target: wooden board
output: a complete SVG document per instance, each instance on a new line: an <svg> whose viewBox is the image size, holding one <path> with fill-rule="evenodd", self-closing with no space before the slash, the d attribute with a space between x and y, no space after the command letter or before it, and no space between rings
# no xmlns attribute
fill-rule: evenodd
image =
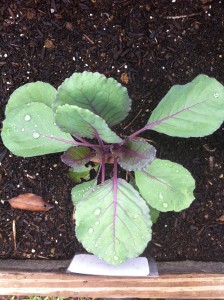
<svg viewBox="0 0 224 300"><path fill-rule="evenodd" d="M224 299L224 274L211 274L206 273L210 267L214 273L213 267L216 263L212 263L206 267L206 263L202 263L202 268L200 272L200 263L192 262L177 262L183 271L187 265L195 266L199 273L183 274L165 274L169 271L166 269L174 263L165 263L166 267L162 267L162 264L157 266L161 275L156 278L115 277L101 276L91 276L68 274L64 272L69 262L67 261L59 261L55 262L49 261L35 261L34 264L39 264L39 269L37 273L29 271L25 272L21 270L31 268L32 261L17 261L17 271L12 270L13 261L10 259L10 265L2 267L6 261L0 261L0 295L24 295L29 296L33 295L48 296L81 297L104 298L123 298L127 297L136 298L191 298L203 299L207 298ZM223 263L217 263L217 266L221 264L222 268L218 271L223 271ZM52 273L48 272L50 264L52 267ZM178 266L176 273L181 272ZM46 272L39 272L40 268ZM29 267L26 263L29 262Z"/></svg>

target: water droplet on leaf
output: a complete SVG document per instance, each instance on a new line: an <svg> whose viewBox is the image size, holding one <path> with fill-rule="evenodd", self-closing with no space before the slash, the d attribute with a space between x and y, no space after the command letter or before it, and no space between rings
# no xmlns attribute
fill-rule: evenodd
<svg viewBox="0 0 224 300"><path fill-rule="evenodd" d="M90 227L88 231L89 234L92 234L94 230L92 230L94 229Z"/></svg>
<svg viewBox="0 0 224 300"><path fill-rule="evenodd" d="M26 116L25 114L24 120L26 121L30 121L31 120L31 116L27 114Z"/></svg>
<svg viewBox="0 0 224 300"><path fill-rule="evenodd" d="M219 97L219 93L216 92L213 94L214 98L218 98Z"/></svg>
<svg viewBox="0 0 224 300"><path fill-rule="evenodd" d="M160 192L159 194L159 198L162 199L164 198L163 194Z"/></svg>
<svg viewBox="0 0 224 300"><path fill-rule="evenodd" d="M95 217L96 216L100 215L101 211L100 209L96 209L94 212Z"/></svg>
<svg viewBox="0 0 224 300"><path fill-rule="evenodd" d="M98 221L96 221L95 224L97 226L101 223Z"/></svg>
<svg viewBox="0 0 224 300"><path fill-rule="evenodd" d="M114 258L114 260L118 260L119 259L118 256L115 255Z"/></svg>
<svg viewBox="0 0 224 300"><path fill-rule="evenodd" d="M134 219L138 218L138 215L136 213L133 217Z"/></svg>
<svg viewBox="0 0 224 300"><path fill-rule="evenodd" d="M23 132L26 130L23 128L20 130Z"/></svg>
<svg viewBox="0 0 224 300"><path fill-rule="evenodd" d="M162 204L164 208L167 208L168 206L169 205L165 202Z"/></svg>
<svg viewBox="0 0 224 300"><path fill-rule="evenodd" d="M40 134L36 132L33 133L33 138L37 139L38 138L40 137Z"/></svg>

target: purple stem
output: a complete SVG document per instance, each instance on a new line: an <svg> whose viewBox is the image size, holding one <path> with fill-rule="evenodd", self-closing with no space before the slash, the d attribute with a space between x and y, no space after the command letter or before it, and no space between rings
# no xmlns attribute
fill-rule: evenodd
<svg viewBox="0 0 224 300"><path fill-rule="evenodd" d="M116 236L116 225L117 209L117 178L118 180L117 175L117 157L114 157L114 162L113 179L113 203L114 207L113 222L113 236L115 242Z"/></svg>
<svg viewBox="0 0 224 300"><path fill-rule="evenodd" d="M83 143L81 143L74 140L75 141L71 141L67 140L54 137L42 134L40 134L41 136L49 139L61 142L68 144L79 146L87 146Z"/></svg>
<svg viewBox="0 0 224 300"><path fill-rule="evenodd" d="M100 146L92 144L87 141L84 139L78 136L74 135L73 136L84 144L86 145L84 146L90 147L94 149L98 148Z"/></svg>
<svg viewBox="0 0 224 300"><path fill-rule="evenodd" d="M94 128L95 133L95 137L98 141L99 142L99 146L101 147L102 165L101 182L103 184L105 180L105 159L106 149L103 143L103 142L100 137L97 131Z"/></svg>

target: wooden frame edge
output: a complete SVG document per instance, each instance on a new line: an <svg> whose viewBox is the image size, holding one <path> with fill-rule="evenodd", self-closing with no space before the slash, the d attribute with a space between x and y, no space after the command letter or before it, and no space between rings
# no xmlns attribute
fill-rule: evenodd
<svg viewBox="0 0 224 300"><path fill-rule="evenodd" d="M203 299L207 298L224 299L224 263L214 263L194 262L190 261L184 262L175 262L158 263L159 277L119 277L99 276L77 275L78 274L64 273L70 261L19 261L9 260L7 261L0 261L0 295L31 296L37 295L42 296L84 297L99 298L125 298L129 297L134 298L188 298ZM16 263L13 270L12 262Z"/></svg>

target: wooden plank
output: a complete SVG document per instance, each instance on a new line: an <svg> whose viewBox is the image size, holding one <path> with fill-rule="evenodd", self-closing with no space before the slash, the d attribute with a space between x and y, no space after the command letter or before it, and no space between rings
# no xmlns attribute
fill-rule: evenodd
<svg viewBox="0 0 224 300"><path fill-rule="evenodd" d="M18 271L41 272L65 272L70 263L70 260L0 260L0 272L7 271L5 272L11 271L15 271L20 272ZM184 274L197 273L224 274L224 262L207 262L185 261L180 261L178 262L157 262L157 266L158 268L159 274Z"/></svg>
<svg viewBox="0 0 224 300"><path fill-rule="evenodd" d="M148 298L191 298L200 299L211 298L222 299L224 296L224 275L216 274L189 274L167 275L162 275L156 278L150 278L120 277L86 276L70 274L40 273L23 272L19 273L6 273L0 273L0 295L12 295L19 296L24 295L29 296L34 295L47 296L81 297L104 298L123 298L127 297Z"/></svg>

